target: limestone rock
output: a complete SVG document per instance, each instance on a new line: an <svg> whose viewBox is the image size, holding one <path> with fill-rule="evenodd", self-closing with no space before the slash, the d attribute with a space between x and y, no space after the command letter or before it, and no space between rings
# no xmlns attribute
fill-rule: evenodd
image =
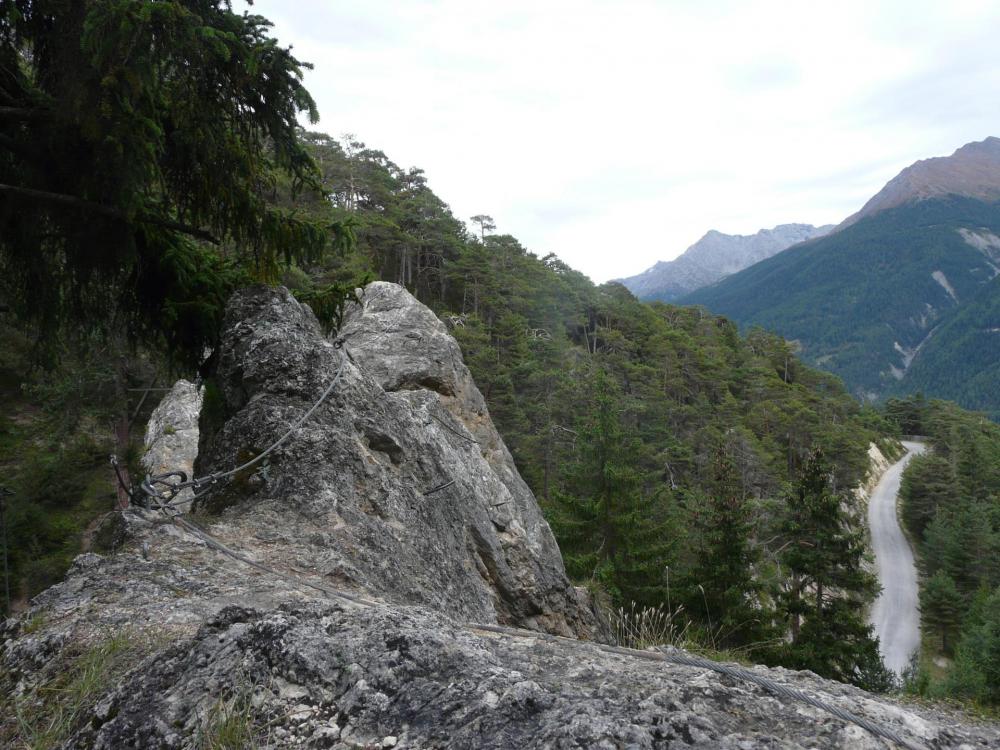
<svg viewBox="0 0 1000 750"><path fill-rule="evenodd" d="M240 582L224 562L209 591L199 587L175 605L176 611L199 612L200 626L160 628L161 646L117 684L109 684L65 748L187 748L219 712L249 716L260 747L382 748L390 737L398 748L723 748L749 750L768 748L885 748L883 741L820 710L766 693L756 686L703 670L610 653L591 642L492 635L421 607L388 606L358 607L294 591L278 592L272 581ZM754 667L754 671L855 713L927 748L991 748L1000 740L996 726L974 725L934 709L910 707L802 672ZM32 674L31 657L51 659L61 644L61 623L44 647L36 634L5 645L4 664L23 681ZM85 578L95 594L107 598L122 567L110 560L89 559L72 575ZM122 590L118 606L134 607L133 614L167 612L164 594ZM131 579L151 584L161 576L194 583L172 560L145 566L138 565ZM50 591L47 602L58 611L72 598L66 583ZM242 603L218 604L254 587L259 592ZM170 632L175 639L162 646L163 632Z"/></svg>
<svg viewBox="0 0 1000 750"><path fill-rule="evenodd" d="M433 420L425 425L426 429L447 442L456 433L460 441L472 438L478 451L508 493L501 492L493 503L495 519L522 531L532 554L543 560L561 559L557 544L532 493L520 475L507 448L489 416L486 403L463 360L459 345L436 316L399 285L375 281L364 288L360 304L348 308L339 337L362 368L374 376L382 388L415 402L424 398L420 391L436 393L439 404L450 414L428 412Z"/></svg>
<svg viewBox="0 0 1000 750"><path fill-rule="evenodd" d="M486 406L462 361L458 345L433 314L399 286L375 282L363 292L364 306L349 313L339 340L346 345L340 351L324 337L312 313L286 291L259 287L236 295L228 307L219 355L218 381L224 401L225 425L206 445L199 473L224 471L263 451L312 405L339 371L340 375L332 394L286 444L230 487L228 499L241 505L226 516L248 536L263 530L270 537L269 558L288 560L340 583L398 602L421 603L464 621L499 622L568 635L595 637L601 632L584 596L569 584L555 540L489 418Z"/></svg>
<svg viewBox="0 0 1000 750"><path fill-rule="evenodd" d="M198 451L199 437L199 420L204 390L186 380L178 380L150 415L145 438L146 451L141 460L143 467L151 475L174 471L182 471L191 479ZM184 489L178 496L178 506L185 510L193 494L192 490Z"/></svg>

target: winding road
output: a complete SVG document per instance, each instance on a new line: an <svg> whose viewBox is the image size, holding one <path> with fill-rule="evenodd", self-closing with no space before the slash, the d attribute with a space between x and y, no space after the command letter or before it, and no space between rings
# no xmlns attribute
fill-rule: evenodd
<svg viewBox="0 0 1000 750"><path fill-rule="evenodd" d="M880 640L880 650L886 667L899 675L907 666L911 656L917 649L920 643L917 572L911 548L900 527L897 514L897 499L902 472L913 456L925 452L924 443L903 441L908 453L887 470L872 493L868 509L868 519L878 578L882 591L872 606L869 621Z"/></svg>

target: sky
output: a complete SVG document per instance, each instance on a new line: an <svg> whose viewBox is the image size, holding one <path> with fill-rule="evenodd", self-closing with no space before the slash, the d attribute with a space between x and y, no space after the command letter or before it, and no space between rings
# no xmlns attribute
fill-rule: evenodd
<svg viewBox="0 0 1000 750"><path fill-rule="evenodd" d="M921 158L949 154L962 145L1000 132L1000 4L992 0L785 2L707 0L527 1L255 0L252 10L274 21L274 36L315 67L305 77L322 119L314 128L338 137L349 132L402 167L422 167L433 190L463 221L483 212L539 256L552 252L597 282L639 273L660 260L675 258L710 229L744 235L782 223L837 223L852 213L904 167Z"/></svg>

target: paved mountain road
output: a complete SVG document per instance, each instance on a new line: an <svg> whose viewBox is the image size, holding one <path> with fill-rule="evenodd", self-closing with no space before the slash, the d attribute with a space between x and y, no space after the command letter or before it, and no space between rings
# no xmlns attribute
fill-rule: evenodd
<svg viewBox="0 0 1000 750"><path fill-rule="evenodd" d="M882 591L872 607L869 620L880 640L880 650L886 667L899 674L907 667L910 658L920 643L917 573L911 548L900 527L897 514L897 497L903 471L913 456L925 452L924 443L903 441L908 453L887 470L872 493L868 509L868 519L878 578Z"/></svg>

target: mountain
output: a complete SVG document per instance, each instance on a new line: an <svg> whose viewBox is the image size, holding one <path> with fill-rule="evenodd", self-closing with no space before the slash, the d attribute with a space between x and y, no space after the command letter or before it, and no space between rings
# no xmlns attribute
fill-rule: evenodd
<svg viewBox="0 0 1000 750"><path fill-rule="evenodd" d="M989 137L982 141L969 143L958 149L950 157L936 157L918 161L903 171L889 182L858 211L839 225L838 230L855 223L861 219L904 204L921 200L949 195L958 195L988 202L1000 201L1000 138Z"/></svg>
<svg viewBox="0 0 1000 750"><path fill-rule="evenodd" d="M702 305L739 323L742 327L763 326L800 343L803 359L841 376L855 394L868 399L923 389L927 395L945 397L1000 418L1000 281L1000 180L1000 139L992 138L960 148L952 157L923 160L904 170L858 212L825 237L790 249L681 299L681 303Z"/></svg>
<svg viewBox="0 0 1000 750"><path fill-rule="evenodd" d="M641 274L620 281L640 299L649 300L673 301L686 294L715 282L801 242L825 235L832 229L832 225L817 227L807 224L783 224L770 229L763 229L752 235L730 235L711 230L675 260L659 262Z"/></svg>

